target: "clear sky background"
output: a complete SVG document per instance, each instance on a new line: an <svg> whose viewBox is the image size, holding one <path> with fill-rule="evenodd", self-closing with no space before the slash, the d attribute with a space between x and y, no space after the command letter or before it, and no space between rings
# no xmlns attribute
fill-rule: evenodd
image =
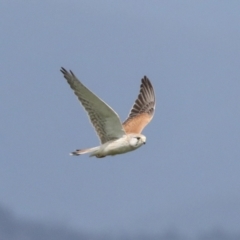
<svg viewBox="0 0 240 240"><path fill-rule="evenodd" d="M0 205L12 210L17 217L62 223L79 230L94 232L144 232L159 233L171 227L188 234L215 228L223 228L229 231L238 231L240 220L240 80L240 1L76 1L53 1L1 1L0 14L0 64L1 68L0 95L1 120L0 129ZM123 155L101 159L91 158L85 155L80 157L70 157L68 153L78 148L98 146L98 139L85 113L59 70L61 66L72 70L81 81L117 111L122 120L126 118L133 103L138 94L141 78L147 74L155 87L157 102L155 117L143 132L147 137L147 144L136 151Z"/></svg>

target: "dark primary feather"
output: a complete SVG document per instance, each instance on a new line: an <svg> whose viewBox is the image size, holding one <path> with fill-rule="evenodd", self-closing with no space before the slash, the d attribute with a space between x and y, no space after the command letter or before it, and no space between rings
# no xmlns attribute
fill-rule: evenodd
<svg viewBox="0 0 240 240"><path fill-rule="evenodd" d="M124 124L129 120L143 113L147 113L148 115L152 117L154 115L155 105L155 95L153 87L149 79L145 76L144 77L141 82L140 91L139 95L134 104L127 119L123 124Z"/></svg>

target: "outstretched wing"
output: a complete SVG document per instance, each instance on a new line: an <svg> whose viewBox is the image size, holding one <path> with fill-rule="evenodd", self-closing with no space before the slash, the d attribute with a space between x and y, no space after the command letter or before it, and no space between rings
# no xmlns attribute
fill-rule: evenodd
<svg viewBox="0 0 240 240"><path fill-rule="evenodd" d="M61 71L72 89L73 89L75 94L87 112L90 119L99 137L102 144L111 140L119 138L123 136L125 132L121 123L119 117L115 111L103 101L99 98L81 83L75 76L72 71L69 72L63 68L59 71Z"/></svg>
<svg viewBox="0 0 240 240"><path fill-rule="evenodd" d="M140 92L132 108L128 117L124 123L123 124L124 129L126 133L137 133L137 134L141 133L145 126L150 122L153 117L156 103L155 102L155 95L153 87L149 79L145 76L143 77L140 88Z"/></svg>

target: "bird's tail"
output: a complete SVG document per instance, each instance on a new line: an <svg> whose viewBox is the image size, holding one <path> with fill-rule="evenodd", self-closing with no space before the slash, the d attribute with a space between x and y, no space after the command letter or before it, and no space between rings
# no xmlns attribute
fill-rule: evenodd
<svg viewBox="0 0 240 240"><path fill-rule="evenodd" d="M100 147L92 147L94 148L82 149L78 149L75 151L70 153L70 155L74 156L78 156L83 154L90 153L94 154L99 148Z"/></svg>

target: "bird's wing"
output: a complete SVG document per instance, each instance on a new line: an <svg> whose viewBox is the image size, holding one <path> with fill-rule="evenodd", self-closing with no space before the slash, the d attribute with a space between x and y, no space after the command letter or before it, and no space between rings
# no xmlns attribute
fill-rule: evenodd
<svg viewBox="0 0 240 240"><path fill-rule="evenodd" d="M102 100L93 93L80 82L73 73L72 71L69 72L63 68L59 71L61 71L72 89L73 89L75 94L87 112L91 122L93 125L99 137L102 144L111 140L119 138L123 136L125 132L121 123L119 117L115 111Z"/></svg>
<svg viewBox="0 0 240 240"><path fill-rule="evenodd" d="M145 126L150 122L153 117L155 109L156 102L155 101L155 95L153 87L149 79L145 76L143 77L140 88L140 92L133 106L127 119L126 120L123 124L124 129L126 133L137 133L137 134L141 133Z"/></svg>

